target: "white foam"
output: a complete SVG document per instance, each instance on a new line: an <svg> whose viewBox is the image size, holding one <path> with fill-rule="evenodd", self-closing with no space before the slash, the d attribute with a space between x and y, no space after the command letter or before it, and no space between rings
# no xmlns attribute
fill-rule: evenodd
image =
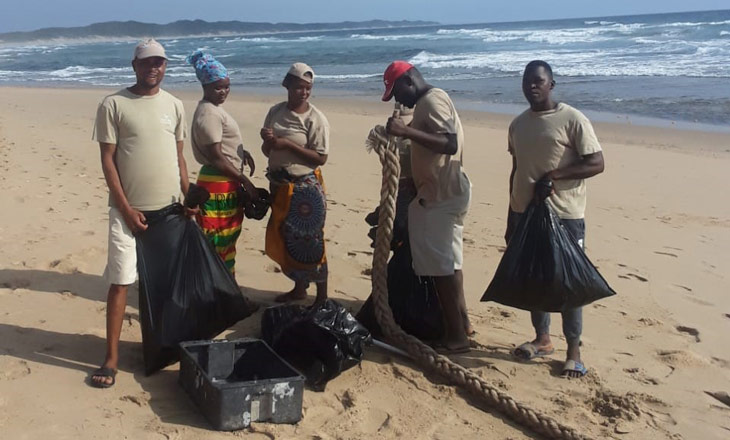
<svg viewBox="0 0 730 440"><path fill-rule="evenodd" d="M383 73L371 73L367 74L334 74L330 75L324 74L318 74L316 79L321 79L339 81L344 81L352 79L365 79L369 78L380 77Z"/></svg>
<svg viewBox="0 0 730 440"><path fill-rule="evenodd" d="M101 68L91 68L83 66L70 66L65 68L48 72L49 76L61 78L72 78L84 75L98 74L107 76L116 72L129 72L131 68L111 68L107 67Z"/></svg>
<svg viewBox="0 0 730 440"><path fill-rule="evenodd" d="M482 77L486 77L503 74L515 74L521 72L526 62L530 60L540 58L552 63L556 74L566 76L688 76L711 77L730 77L730 68L725 61L730 54L727 47L719 46L707 46L694 50L688 50L690 46L684 42L676 42L674 47L668 46L674 51L667 54L668 45L658 45L653 48L639 47L631 49L609 49L597 51L540 50L504 51L469 53L439 54L423 51L408 60L419 67L433 69L481 69ZM643 56L646 52L658 52L650 58Z"/></svg>
<svg viewBox="0 0 730 440"><path fill-rule="evenodd" d="M428 39L433 37L426 34L413 34L391 35L382 35L360 34L352 34L348 37L351 39L369 40L390 41L395 41L405 39Z"/></svg>

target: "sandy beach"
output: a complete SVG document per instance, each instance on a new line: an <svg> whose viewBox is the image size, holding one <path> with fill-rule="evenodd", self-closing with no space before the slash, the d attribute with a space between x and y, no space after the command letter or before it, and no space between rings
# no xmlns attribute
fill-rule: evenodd
<svg viewBox="0 0 730 440"><path fill-rule="evenodd" d="M510 116L465 111L461 114L466 136L465 166L473 184L473 202L465 226L465 288L471 320L477 331L474 351L452 358L517 399L594 438L639 439L722 439L730 437L730 408L705 392L730 392L730 258L730 199L726 174L730 166L730 134L635 126L630 120L595 125L606 159L606 172L588 181L587 253L619 295L586 307L582 355L591 372L580 381L559 378L566 348L557 315L551 329L558 348L552 357L528 363L513 360L510 349L533 337L528 313L479 301L502 256L511 159L505 148ZM177 364L147 378L143 373L136 287L131 290L122 336L120 370L115 387L100 391L85 384L88 375L104 358L106 283L101 277L107 256L107 188L101 172L98 146L90 140L96 105L111 89L1 88L0 108L0 205L7 208L0 227L0 429L5 439L223 439L227 438L326 439L394 438L443 439L524 439L536 436L406 360L375 349L368 351L363 362L332 381L324 392L305 391L303 417L297 426L254 423L250 431L227 433L213 431L177 382ZM364 218L378 203L381 170L376 155L367 153L363 145L370 128L389 117L393 104L348 99L317 99L316 88L312 102L326 114L331 124L332 150L323 171L328 193L327 238L331 296L355 312L370 293L371 250ZM265 222L246 219L238 245L237 280L246 295L265 305L292 285L263 253ZM234 89L225 107L241 125L245 143L257 162L254 183L264 187L266 163L257 134L268 108L285 96L248 95ZM224 332L225 338L258 337L261 311ZM189 121L200 95L197 91L172 92L183 100ZM186 154L192 182L199 168L186 141Z"/></svg>

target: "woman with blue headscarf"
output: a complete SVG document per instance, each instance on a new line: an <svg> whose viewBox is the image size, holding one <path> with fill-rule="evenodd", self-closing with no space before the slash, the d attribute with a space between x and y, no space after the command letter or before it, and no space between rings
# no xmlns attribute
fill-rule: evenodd
<svg viewBox="0 0 730 440"><path fill-rule="evenodd" d="M230 91L230 80L226 68L210 54L197 51L187 58L187 62L194 66L197 77L203 86L203 97L199 102L193 117L191 136L192 149L196 160L203 164L196 183L210 192L211 197L202 207L201 212L195 217L198 223L230 271L235 274L236 241L240 235L243 218L243 209L239 193L241 186L248 195L257 195L256 189L244 173L244 164L250 167L250 175L254 173L255 165L252 157L243 147L241 134L238 124L222 107Z"/></svg>

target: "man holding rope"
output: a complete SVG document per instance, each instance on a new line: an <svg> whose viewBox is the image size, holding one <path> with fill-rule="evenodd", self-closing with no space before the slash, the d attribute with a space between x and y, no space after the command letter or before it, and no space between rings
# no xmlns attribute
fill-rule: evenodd
<svg viewBox="0 0 730 440"><path fill-rule="evenodd" d="M464 135L459 117L451 100L446 92L427 83L415 67L404 61L395 61L389 65L384 74L385 93L382 98L386 102L392 98L409 108L415 108L411 123L407 126L400 117L390 117L386 129L389 135L403 137L411 140L411 166L413 178L417 191L417 196L409 206L408 215L409 239L412 253L414 270L417 275L433 277L444 314L445 328L445 337L436 348L444 354L464 353L471 349L468 336L473 333L467 313L464 295L462 267L463 256L462 245L464 219L469 207L471 196L471 184L462 167Z"/></svg>

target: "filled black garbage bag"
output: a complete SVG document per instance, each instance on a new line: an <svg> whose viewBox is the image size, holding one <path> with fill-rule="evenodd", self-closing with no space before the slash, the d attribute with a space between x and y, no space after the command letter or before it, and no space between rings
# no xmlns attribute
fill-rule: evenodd
<svg viewBox="0 0 730 440"><path fill-rule="evenodd" d="M440 339L444 336L443 315L434 282L432 277L420 277L416 275L412 267L412 258L407 236L404 243L396 249L388 263L388 301L396 323L406 332L422 340L435 340ZM376 337L382 336L382 331L375 317L372 296L368 298L357 314L357 319Z"/></svg>
<svg viewBox="0 0 730 440"><path fill-rule="evenodd" d="M334 300L328 299L325 303L316 308L290 304L266 308L262 318L262 335L264 340L281 356L305 375L307 385L318 391L323 391L327 383L344 371L358 364L363 357L363 345L369 344L371 339L370 333L342 306Z"/></svg>
<svg viewBox="0 0 730 440"><path fill-rule="evenodd" d="M253 313L255 309L241 293L235 280L195 222L183 215L183 207L177 203L157 211L145 212L148 228L136 237L139 280L139 301L145 370L147 376L178 360L178 343L185 341L211 339L235 323Z"/></svg>
<svg viewBox="0 0 730 440"><path fill-rule="evenodd" d="M494 301L504 305L530 311L559 312L589 304L597 300L616 294L588 258L581 247L567 229L562 226L560 220L548 204L544 202L537 204L531 204L521 217L492 280L480 301Z"/></svg>

